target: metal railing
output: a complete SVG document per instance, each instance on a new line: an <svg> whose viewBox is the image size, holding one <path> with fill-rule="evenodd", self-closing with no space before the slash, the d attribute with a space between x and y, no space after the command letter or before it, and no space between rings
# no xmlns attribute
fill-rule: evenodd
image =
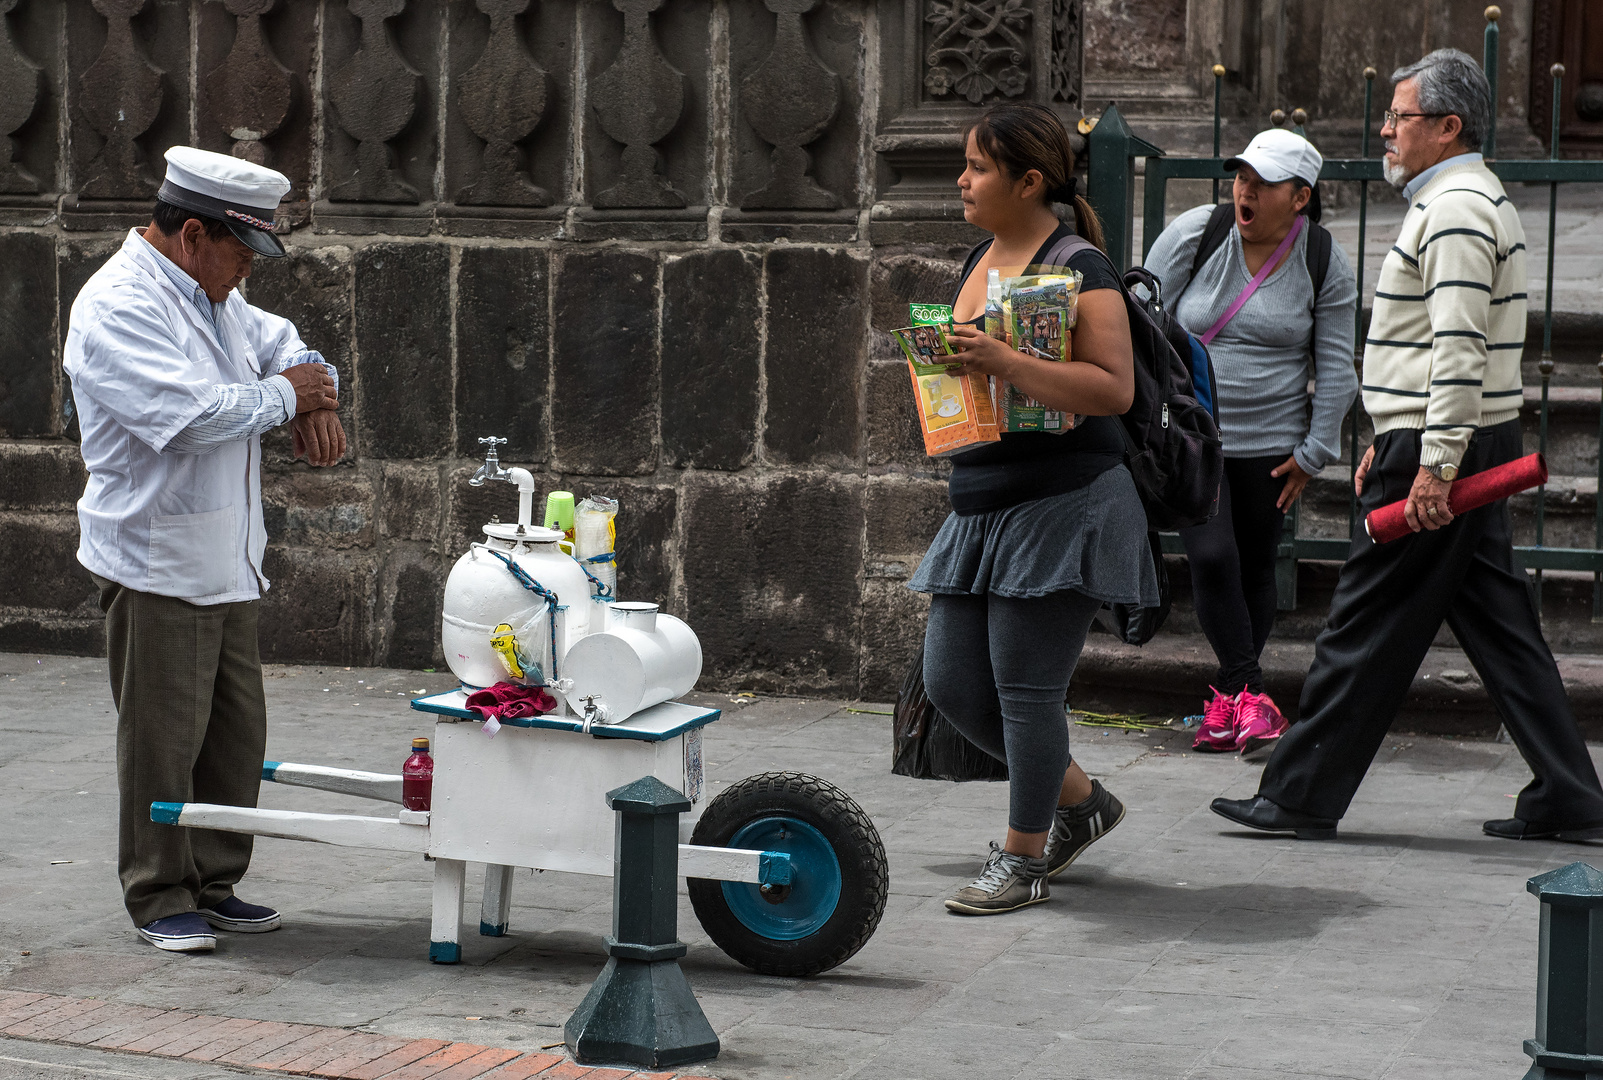
<svg viewBox="0 0 1603 1080"><path fill-rule="evenodd" d="M1222 85L1226 70L1214 64L1213 158L1172 157L1134 134L1114 105L1105 110L1089 133L1088 195L1103 221L1110 254L1125 267L1131 265L1133 252L1135 161L1144 158L1142 221L1143 257L1165 227L1165 202L1169 180L1213 180L1216 203L1221 180L1231 179L1220 153ZM1489 167L1504 183L1547 183L1549 188L1543 342L1538 368L1541 379L1538 447L1546 454L1550 421L1549 391L1555 366L1552 353L1554 256L1559 184L1603 182L1603 160L1560 160L1560 109L1564 65L1551 66L1552 124L1547 159L1496 159L1496 123L1491 125L1482 148ZM1535 545L1514 547L1517 563L1534 572L1538 612L1542 604L1542 575L1545 570L1588 571L1593 574L1593 622L1603 621L1603 453L1599 453L1593 548L1567 548L1546 546L1547 486L1536 489ZM1359 184L1357 257L1355 263L1358 296L1354 364L1362 375L1365 254L1370 183L1384 180L1381 159L1370 157L1376 68L1366 66L1361 157L1354 159L1326 158L1318 180L1351 182ZM1277 576L1282 610L1296 607L1297 562L1301 560L1344 561L1351 539L1298 536L1300 499L1293 507L1278 555ZM1483 62L1495 103L1498 77L1500 9L1487 7ZM1361 394L1347 418L1351 470L1357 470ZM1357 527L1357 498L1349 488L1348 532ZM1177 534L1163 535L1166 553L1183 554ZM1302 109L1293 110L1289 118L1300 134L1307 118ZM1603 449L1603 401L1599 404L1599 446ZM1288 117L1277 108L1270 119L1280 127ZM1597 365L1603 388L1603 362Z"/></svg>

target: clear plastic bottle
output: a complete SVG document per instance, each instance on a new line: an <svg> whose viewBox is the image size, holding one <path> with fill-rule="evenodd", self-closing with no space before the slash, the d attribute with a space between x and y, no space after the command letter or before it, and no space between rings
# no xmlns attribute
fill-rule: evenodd
<svg viewBox="0 0 1603 1080"><path fill-rule="evenodd" d="M994 267L987 270L987 287L986 300L983 316L983 329L988 336L1007 341L1002 287L999 269ZM1002 388L997 377L991 376L986 379L990 394L993 414L999 414L1002 401ZM996 415L1000 423L1001 417Z"/></svg>
<svg viewBox="0 0 1603 1080"><path fill-rule="evenodd" d="M408 810L429 811L431 806L431 797L433 765L429 738L413 738L412 743L412 752L403 765L402 777L403 781L403 808Z"/></svg>
<svg viewBox="0 0 1603 1080"><path fill-rule="evenodd" d="M1004 324L1002 297L1002 289L999 268L990 268L987 272L987 289L984 313L984 332L991 337L1006 340Z"/></svg>

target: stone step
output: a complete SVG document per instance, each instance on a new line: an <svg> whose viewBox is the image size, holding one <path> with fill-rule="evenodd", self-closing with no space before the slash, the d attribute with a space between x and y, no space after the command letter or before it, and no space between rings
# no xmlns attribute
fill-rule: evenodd
<svg viewBox="0 0 1603 1080"><path fill-rule="evenodd" d="M1146 713L1164 718L1199 713L1211 679L1216 678L1217 660L1201 634L1163 634L1143 647L1126 646L1105 634L1093 633L1083 652L1070 689L1070 705L1077 709ZM1393 731L1478 736L1495 735L1499 723L1485 690L1464 653L1455 647L1432 647L1393 726ZM1575 714L1588 740L1603 738L1603 657L1558 651L1555 655ZM1302 686L1313 659L1313 643L1271 638L1261 660L1268 692L1287 717L1295 720Z"/></svg>
<svg viewBox="0 0 1603 1080"><path fill-rule="evenodd" d="M1548 570L1535 577L1546 636L1555 649L1603 655L1603 622L1594 622L1593 575L1589 572ZM1547 486L1543 541L1546 547L1591 549L1597 546L1598 481L1595 476L1552 475ZM1279 640L1311 642L1324 625L1341 564L1335 561L1303 560L1298 565L1295 607L1278 613L1274 636ZM1350 485L1347 466L1333 466L1309 483L1299 507L1298 538L1347 540ZM1163 632L1185 634L1201 632L1193 610L1188 562L1183 555L1165 556L1174 595L1173 610ZM1509 499L1516 545L1535 546L1537 492L1529 491ZM1453 645L1452 634L1444 628L1437 639L1440 645Z"/></svg>
<svg viewBox="0 0 1603 1080"><path fill-rule="evenodd" d="M1548 393L1548 442L1546 451L1550 471L1555 474L1573 474L1579 476L1597 476L1600 410L1603 405L1603 390L1595 385L1550 385ZM1527 453L1540 450L1541 391L1539 382L1531 381L1524 386L1524 403L1520 416ZM1369 416L1359 409L1359 445L1361 451L1373 442L1373 425ZM1350 428L1344 424L1340 460L1350 461Z"/></svg>
<svg viewBox="0 0 1603 1080"><path fill-rule="evenodd" d="M1553 356L1559 367L1554 380L1598 385L1599 348L1603 348L1603 317L1595 300L1603 282L1603 256L1594 234L1603 209L1603 184L1569 184L1561 188L1558 208L1553 289ZM1511 184L1508 194L1519 209L1527 240L1528 323L1525 354L1527 384L1537 384L1536 364L1542 351L1546 280L1548 203L1548 185ZM1398 233L1406 204L1385 184L1370 185L1362 283L1365 328L1381 265ZM1352 262L1356 262L1358 237L1358 185L1350 183L1322 184L1326 226ZM1213 199L1212 180L1172 180L1166 185L1165 208L1167 219ZM1145 176L1138 170L1133 221L1134 253L1143 251ZM1195 134L1211 136L1211 130L1198 126ZM1220 198L1228 196L1228 184L1220 185ZM1239 145L1226 136L1225 145Z"/></svg>
<svg viewBox="0 0 1603 1080"><path fill-rule="evenodd" d="M1597 537L1597 476L1551 472L1544 494L1545 513L1543 543L1549 547L1592 548ZM1299 509L1298 536L1313 538L1349 538L1349 511L1351 503L1350 469L1346 464L1330 466L1308 484ZM1537 489L1518 494L1509 499L1516 545L1536 544ZM1534 440L1528 440L1527 450L1535 450Z"/></svg>
<svg viewBox="0 0 1603 1080"><path fill-rule="evenodd" d="M1585 572L1549 570L1541 574L1539 593L1544 632L1552 648L1603 656L1603 622L1593 622L1593 576ZM1295 608L1278 611L1273 634L1276 641L1312 641L1325 626L1341 563L1307 560L1299 562ZM1173 595L1172 610L1160 634L1196 634L1202 631L1195 614L1188 563L1184 556L1165 556ZM1457 644L1445 625L1436 638L1437 643L1444 646Z"/></svg>
<svg viewBox="0 0 1603 1080"><path fill-rule="evenodd" d="M1603 402L1603 391L1593 386L1550 386L1548 392L1548 421L1546 454L1550 472L1596 477L1598 465L1600 406ZM1540 385L1525 386L1525 407L1520 415L1527 452L1540 450L1541 392Z"/></svg>

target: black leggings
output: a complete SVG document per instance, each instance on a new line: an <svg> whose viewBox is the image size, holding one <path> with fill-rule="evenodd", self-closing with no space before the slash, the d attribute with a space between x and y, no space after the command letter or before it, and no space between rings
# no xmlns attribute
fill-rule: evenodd
<svg viewBox="0 0 1603 1080"><path fill-rule="evenodd" d="M1199 622L1220 663L1216 689L1232 696L1245 689L1263 693L1263 680L1259 659L1273 624L1277 606L1275 560L1285 514L1275 506L1286 480L1269 474L1289 457L1289 453L1265 457L1226 458L1217 515L1203 525L1180 530L1191 572L1194 608Z"/></svg>
<svg viewBox="0 0 1603 1080"><path fill-rule="evenodd" d="M931 601L925 648L925 689L930 702L975 746L1008 764L1010 784L1009 827L1021 833L1041 833L1051 828L1065 773L1071 761L1065 702L1069 683L1100 601L1077 592L1061 591L1037 598L1015 599L993 595L933 595Z"/></svg>

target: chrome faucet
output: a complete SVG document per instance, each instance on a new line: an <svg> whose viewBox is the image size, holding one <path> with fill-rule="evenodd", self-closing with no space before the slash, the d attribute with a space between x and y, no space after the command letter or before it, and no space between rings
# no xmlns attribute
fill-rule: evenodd
<svg viewBox="0 0 1603 1080"><path fill-rule="evenodd" d="M506 444L508 439L489 436L479 438L479 444L488 446L484 462L468 481L471 486L480 487L487 480L504 480L510 482L515 482L511 471L500 467L497 446Z"/></svg>
<svg viewBox="0 0 1603 1080"><path fill-rule="evenodd" d="M468 481L471 486L480 487L488 480L499 480L511 483L519 490L519 511L517 525L517 534L525 534L532 525L532 504L535 485L532 474L526 469L519 467L508 469L502 468L499 462L497 447L507 443L508 439L492 436L479 438L479 444L487 447L485 461Z"/></svg>

